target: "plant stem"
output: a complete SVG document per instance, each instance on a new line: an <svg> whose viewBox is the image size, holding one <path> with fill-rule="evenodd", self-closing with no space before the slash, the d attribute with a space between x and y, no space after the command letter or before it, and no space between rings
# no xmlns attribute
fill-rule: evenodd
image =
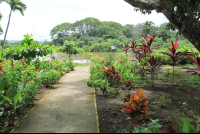
<svg viewBox="0 0 200 134"><path fill-rule="evenodd" d="M126 64L128 60L127 55L127 51L126 53Z"/></svg>
<svg viewBox="0 0 200 134"><path fill-rule="evenodd" d="M174 84L174 66L175 62L173 62L173 76L172 83L172 87Z"/></svg>
<svg viewBox="0 0 200 134"><path fill-rule="evenodd" d="M154 68L152 71L153 75L153 79L151 80L153 80L152 85L153 88L154 86Z"/></svg>

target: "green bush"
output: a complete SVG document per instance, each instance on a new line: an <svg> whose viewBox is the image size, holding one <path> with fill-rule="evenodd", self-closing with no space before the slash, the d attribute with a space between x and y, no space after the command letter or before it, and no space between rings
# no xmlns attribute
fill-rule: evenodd
<svg viewBox="0 0 200 134"><path fill-rule="evenodd" d="M89 41L88 44L90 47L93 43L93 41Z"/></svg>
<svg viewBox="0 0 200 134"><path fill-rule="evenodd" d="M161 65L173 65L173 61L169 58L171 57L165 55L161 53L157 53L153 54L155 58L159 58L161 60L159 61Z"/></svg>
<svg viewBox="0 0 200 134"><path fill-rule="evenodd" d="M61 69L67 73L71 72L70 71L70 68L68 67L64 67Z"/></svg>
<svg viewBox="0 0 200 134"><path fill-rule="evenodd" d="M61 75L59 71L52 69L48 71L44 71L42 75L42 84L46 86L47 87L49 87L51 85L56 84L56 82L60 79Z"/></svg>
<svg viewBox="0 0 200 134"><path fill-rule="evenodd" d="M66 59L66 66L70 68L70 71L73 71L75 66L75 63L74 65L73 60Z"/></svg>

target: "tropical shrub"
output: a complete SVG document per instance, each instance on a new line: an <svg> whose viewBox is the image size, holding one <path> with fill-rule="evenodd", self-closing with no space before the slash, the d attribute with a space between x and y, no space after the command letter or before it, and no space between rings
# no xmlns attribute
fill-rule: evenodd
<svg viewBox="0 0 200 134"><path fill-rule="evenodd" d="M68 67L62 67L62 71L67 72L65 73L69 73L70 72L70 68Z"/></svg>
<svg viewBox="0 0 200 134"><path fill-rule="evenodd" d="M70 59L72 54L74 54L75 55L81 53L79 52L83 52L83 50L79 48L77 48L77 42L72 41L70 42L67 40L66 40L64 45L61 47L59 47L61 48L57 51L60 52L64 53L69 54L69 59Z"/></svg>
<svg viewBox="0 0 200 134"><path fill-rule="evenodd" d="M120 53L117 57L116 55L116 61L117 59L116 65L123 64L125 64L128 59L128 58L124 53Z"/></svg>
<svg viewBox="0 0 200 134"><path fill-rule="evenodd" d="M42 73L42 78L41 76L42 82L42 84L46 86L44 87L49 87L54 84L59 80L61 76L60 72L59 72L55 70L51 69L52 70L44 71Z"/></svg>
<svg viewBox="0 0 200 134"><path fill-rule="evenodd" d="M109 83L107 78L106 77L105 73L104 73L101 65L100 64L96 64L92 66L91 65L90 72L90 78L85 80L84 79L85 85L86 83L88 87L100 88L101 91L102 89L103 94L107 92L108 92L108 91L110 88L110 83Z"/></svg>
<svg viewBox="0 0 200 134"><path fill-rule="evenodd" d="M45 86L49 86L56 83L60 78L61 76L60 70L65 69L63 70L69 71L69 66L66 65L69 63L67 60L61 61L62 60L40 61L35 60L40 63L39 64L35 62L30 62L30 65L25 63L26 59L24 57L22 60L18 61L14 61L13 57L12 57L8 60L6 60L2 62L0 62L0 111L0 117L5 116L7 117L7 121L9 125L13 123L14 123L15 117L20 110L20 107L28 105L30 105L34 99L36 94L37 94L40 89L42 82ZM52 69L52 68L56 63L58 69ZM39 68L35 68L38 67L39 65Z"/></svg>
<svg viewBox="0 0 200 134"><path fill-rule="evenodd" d="M122 112L126 114L130 117L134 117L138 115L139 115L143 118L145 118L147 116L148 110L149 109L148 106L148 97L147 99L144 95L143 97L143 92L141 88L140 87L139 92L136 88L136 94L130 95L131 96L126 98L130 101L129 102L125 102L126 108L124 108L123 107Z"/></svg>
<svg viewBox="0 0 200 134"><path fill-rule="evenodd" d="M88 87L93 87L97 89L98 88L103 91L103 94L107 92L110 92L110 83L112 83L107 77L104 69L109 65L113 65L113 59L111 55L107 55L107 54L103 57L105 58L100 58L96 56L91 56L92 66L90 68L90 78L85 80L84 79L85 85L86 83ZM118 77L120 76L116 75L116 78L119 79ZM115 76L114 77L115 79Z"/></svg>
<svg viewBox="0 0 200 134"><path fill-rule="evenodd" d="M121 83L120 79L121 81L121 79L118 71L115 71L115 67L113 66L109 67L104 67L103 71L104 71L109 81L107 81L111 84L109 85L112 86L119 84L117 83Z"/></svg>
<svg viewBox="0 0 200 134"><path fill-rule="evenodd" d="M32 35L27 35L29 34L23 36L26 37L19 43L22 43L18 45L9 49L3 50L4 55L3 56L4 58L9 59L13 58L13 60L19 60L23 59L24 56L26 60L27 59L26 63L30 64L30 61L35 58L37 57L35 56L40 56L42 57L47 55L55 51L53 49L54 46L44 45L39 44L41 43L34 43L37 41L34 41L31 37L33 36Z"/></svg>
<svg viewBox="0 0 200 134"><path fill-rule="evenodd" d="M161 53L154 53L154 56L160 59L159 63L160 61L160 64L165 65L173 65L173 61L171 60L170 59L170 58ZM184 57L184 56L183 55L183 57Z"/></svg>

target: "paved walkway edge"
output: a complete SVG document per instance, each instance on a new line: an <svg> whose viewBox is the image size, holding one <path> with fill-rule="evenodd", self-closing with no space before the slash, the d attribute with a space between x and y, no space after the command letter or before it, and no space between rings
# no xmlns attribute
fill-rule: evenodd
<svg viewBox="0 0 200 134"><path fill-rule="evenodd" d="M96 115L97 125L98 133L100 133L99 128L99 122L97 109L96 96L95 88L93 88L94 92L94 97L95 109Z"/></svg>
<svg viewBox="0 0 200 134"><path fill-rule="evenodd" d="M99 128L99 122L97 109L96 96L95 88L93 88L94 93L94 97L95 109L97 124L97 128L99 134L100 133ZM39 103L42 99L46 97L49 93L53 91L53 89L51 89L45 96L41 98L33 108L29 110L27 114L23 117L22 120L17 123L15 127L17 127L23 120L23 118L25 118L31 110L33 110ZM15 129L14 127L9 133L12 133ZM56 84L52 87L57 87L57 82ZM61 80L63 77L60 79Z"/></svg>
<svg viewBox="0 0 200 134"><path fill-rule="evenodd" d="M39 103L42 99L46 97L49 93L53 91L53 89L50 90L50 91L46 93L46 95L42 97L32 109L28 111L28 113L23 117L21 121L20 121L16 124L15 128L14 128L8 133L12 133L15 129L23 120L23 118L25 118L31 110L33 110ZM57 82L53 87L57 87L57 83L58 84ZM61 79L60 80L62 79L64 75L63 75ZM96 106L96 103L95 104ZM99 131L99 130L98 129L98 131Z"/></svg>

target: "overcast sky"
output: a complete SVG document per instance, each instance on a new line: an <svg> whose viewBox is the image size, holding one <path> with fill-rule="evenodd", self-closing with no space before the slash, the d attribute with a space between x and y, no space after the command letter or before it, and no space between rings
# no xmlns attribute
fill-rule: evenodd
<svg viewBox="0 0 200 134"><path fill-rule="evenodd" d="M146 21L153 21L157 27L162 23L169 22L163 14L154 12L153 14L149 15L143 15L138 11L137 13L133 10L134 8L123 0L20 0L28 7L24 12L24 17L18 11L12 12L11 19L6 40L22 40L25 34L33 34L33 39L38 41L51 40L49 35L51 29L57 25L65 22L74 23L75 21L83 19L87 17L93 17L98 19L101 21L114 21L119 23L123 25L128 24L135 24L142 23ZM2 13L3 17L0 24L4 32L0 37L1 40L4 39L5 32L7 26L10 9L9 5L3 1L0 5L0 12Z"/></svg>

